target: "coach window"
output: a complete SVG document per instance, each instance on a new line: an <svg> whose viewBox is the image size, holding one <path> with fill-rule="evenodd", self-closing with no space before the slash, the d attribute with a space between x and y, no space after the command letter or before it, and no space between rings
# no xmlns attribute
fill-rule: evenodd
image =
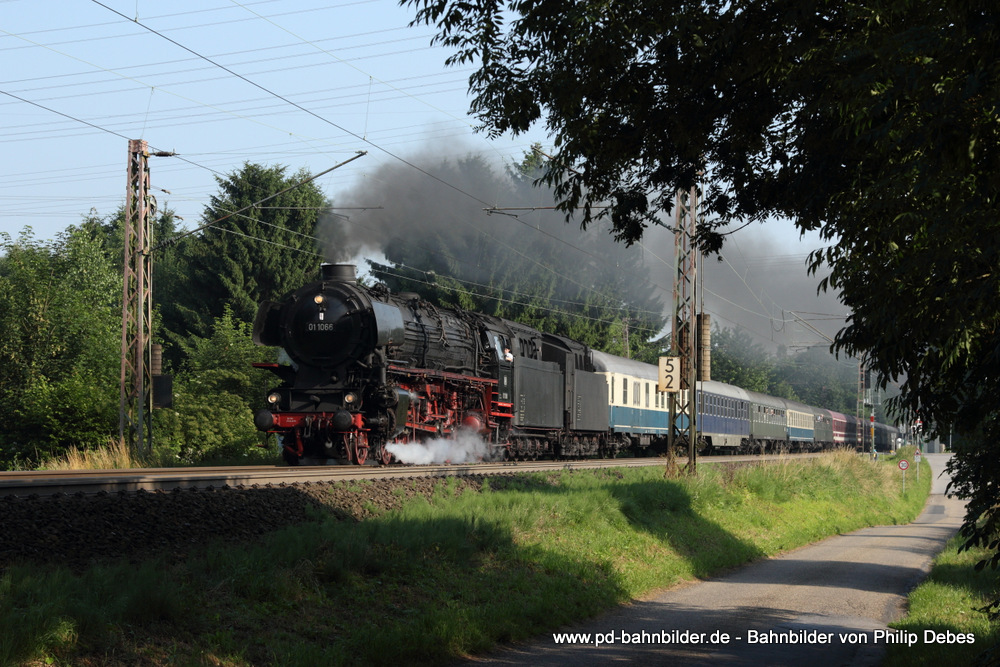
<svg viewBox="0 0 1000 667"><path fill-rule="evenodd" d="M623 396L622 400L622 404L628 406L628 382L627 378L623 378L622 382L623 388L622 392Z"/></svg>
<svg viewBox="0 0 1000 667"><path fill-rule="evenodd" d="M639 382L633 382L633 403L636 407L640 405L640 392L639 388L640 384Z"/></svg>
<svg viewBox="0 0 1000 667"><path fill-rule="evenodd" d="M650 407L649 395L649 391L650 387L649 383L645 383L645 407L648 408Z"/></svg>
<svg viewBox="0 0 1000 667"><path fill-rule="evenodd" d="M610 382L609 380L610 390L610 400L611 404L614 404L615 398L615 386L614 377L610 375Z"/></svg>

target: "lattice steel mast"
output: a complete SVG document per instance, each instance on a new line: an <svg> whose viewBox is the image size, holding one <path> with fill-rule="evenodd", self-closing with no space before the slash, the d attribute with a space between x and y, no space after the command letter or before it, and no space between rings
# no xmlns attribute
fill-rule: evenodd
<svg viewBox="0 0 1000 667"><path fill-rule="evenodd" d="M151 202L149 191L148 144L143 140L129 140L128 179L124 236L124 264L122 326L122 351L120 397L120 435L135 455L143 457L152 449L152 437L151 352L152 303L151 294L152 262L150 250L152 245Z"/></svg>
<svg viewBox="0 0 1000 667"><path fill-rule="evenodd" d="M680 391L670 394L670 420L671 426L668 442L669 451L673 452L677 442L686 442L688 449L688 472L695 473L697 462L698 428L696 397L696 384L698 361L698 352L696 326L696 289L698 252L694 241L696 232L698 199L697 187L693 187L688 191L679 190L676 195L675 208L675 276L673 293L674 305L674 320L671 335L671 356L680 358Z"/></svg>

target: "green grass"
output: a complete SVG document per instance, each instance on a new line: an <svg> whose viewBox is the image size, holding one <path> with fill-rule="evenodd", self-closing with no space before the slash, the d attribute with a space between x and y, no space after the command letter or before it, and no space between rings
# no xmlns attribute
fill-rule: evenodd
<svg viewBox="0 0 1000 667"><path fill-rule="evenodd" d="M1000 594L1000 575L989 568L976 572L974 565L990 553L981 548L959 551L963 540L957 535L935 560L929 577L910 594L907 617L891 626L903 632L914 633L917 640L910 646L899 644L890 645L884 665L889 667L917 665L968 664L993 664L997 662L996 647L1000 639L1000 623L990 621L986 613L980 610ZM924 632L973 635L974 643L946 642L937 642L926 642Z"/></svg>
<svg viewBox="0 0 1000 667"><path fill-rule="evenodd" d="M37 466L37 470L94 470L183 467L276 465L280 462L280 455L275 449L256 447L247 449L240 454L217 458L210 458L191 463L185 463L177 459L175 455L167 451L158 449L145 459L136 456L122 439L118 438L109 441L106 446L93 449L79 449L72 445L65 454L45 460Z"/></svg>
<svg viewBox="0 0 1000 667"><path fill-rule="evenodd" d="M528 638L679 582L705 576L835 534L869 525L908 522L920 512L929 489L930 474L908 481L905 495L895 465L843 453L815 459L733 469L702 463L699 477L666 479L660 467L492 477L481 492L466 489L457 479L442 481L430 500L415 499L400 509L359 523L324 520L288 528L252 545L213 545L184 563L106 566L77 575L58 569L14 568L0 578L0 663L195 665L431 664L487 650L498 642Z"/></svg>

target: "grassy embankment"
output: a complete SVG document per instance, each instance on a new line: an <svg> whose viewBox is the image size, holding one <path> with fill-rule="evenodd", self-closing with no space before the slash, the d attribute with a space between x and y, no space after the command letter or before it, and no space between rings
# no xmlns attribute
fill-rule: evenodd
<svg viewBox="0 0 1000 667"><path fill-rule="evenodd" d="M893 460L874 462L855 454L839 453L815 459L733 469L702 463L699 477L665 479L663 468L625 469L494 478L479 492L462 489L460 480L441 481L434 496L358 524L320 517L313 523L292 527L250 546L214 545L181 563L111 564L78 574L55 568L11 568L0 579L0 664L129 664L282 665L424 663L487 650L496 643L534 636L675 583L713 573L862 526L910 522L920 511L929 489L930 473L908 481L903 495L899 475Z"/></svg>
<svg viewBox="0 0 1000 667"><path fill-rule="evenodd" d="M990 621L987 614L980 610L1000 594L1000 579L997 572L988 568L978 572L973 567L990 552L981 548L958 552L963 540L957 535L935 560L929 577L909 595L908 616L890 626L910 635L912 646L893 644L889 648L884 667L908 667L912 665L975 664L997 664L1000 660L1000 623ZM965 635L960 644L956 637L960 635Z"/></svg>
<svg viewBox="0 0 1000 667"><path fill-rule="evenodd" d="M149 468L165 468L199 466L220 466L275 465L280 463L280 455L276 449L253 448L237 459L233 458L200 461L194 464L180 462L166 453L157 451L145 459L138 458L130 449L123 439L115 438L110 440L107 446L99 449L79 449L75 446L71 446L65 455L45 460L36 468L40 470L115 470Z"/></svg>

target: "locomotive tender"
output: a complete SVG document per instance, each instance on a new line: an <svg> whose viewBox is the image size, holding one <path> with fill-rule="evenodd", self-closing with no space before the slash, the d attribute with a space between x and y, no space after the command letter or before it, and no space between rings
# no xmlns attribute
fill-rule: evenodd
<svg viewBox="0 0 1000 667"><path fill-rule="evenodd" d="M486 458L612 457L624 450L640 453L665 451L669 422L668 394L656 391L657 367L597 351L580 343L514 322L478 313L436 307L413 294L393 294L383 285L367 288L357 283L354 264L323 264L320 279L290 293L277 302L261 303L252 332L256 344L281 347L283 363L254 364L273 372L282 382L267 395L268 407L254 415L258 430L278 434L286 462L339 460L362 465L371 460L388 464L403 447L471 431L487 444ZM702 448L712 451L773 451L857 446L857 418L745 390L719 382L697 383ZM876 443L894 437L892 426L877 425Z"/></svg>

